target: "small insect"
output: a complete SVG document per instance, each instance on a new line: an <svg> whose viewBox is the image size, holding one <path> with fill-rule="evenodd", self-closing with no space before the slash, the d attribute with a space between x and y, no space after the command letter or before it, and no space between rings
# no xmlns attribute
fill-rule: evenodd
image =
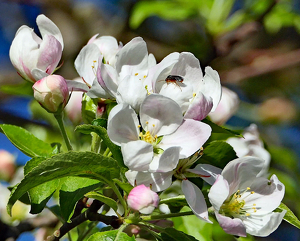
<svg viewBox="0 0 300 241"><path fill-rule="evenodd" d="M168 75L166 79L165 78L165 82L166 82L168 86L170 83L177 85L180 89L182 91L180 86L177 82L183 83L182 82L184 81L183 77L176 75Z"/></svg>

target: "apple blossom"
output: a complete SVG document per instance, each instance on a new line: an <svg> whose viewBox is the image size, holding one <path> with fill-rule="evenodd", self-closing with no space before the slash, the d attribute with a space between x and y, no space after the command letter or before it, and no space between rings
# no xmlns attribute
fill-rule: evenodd
<svg viewBox="0 0 300 241"><path fill-rule="evenodd" d="M123 155L125 165L129 167L130 170L135 171L166 172L172 171L177 165L179 158L185 158L190 156L200 148L210 136L211 128L207 125L201 122L192 120L184 120L180 109L176 102L166 97L155 94L150 94L142 103L140 109L140 121L132 108L127 104L120 104L112 109L108 118L108 134L111 140L117 145L121 146L121 150Z"/></svg>
<svg viewBox="0 0 300 241"><path fill-rule="evenodd" d="M132 209L138 211L143 214L148 214L152 213L155 208L158 207L159 199L159 197L156 192L152 191L149 186L148 188L144 185L140 185L135 187L130 191L130 192L127 199L128 206Z"/></svg>
<svg viewBox="0 0 300 241"><path fill-rule="evenodd" d="M169 55L158 64L149 69L149 73L146 82L148 85L148 89L155 93L158 93L168 97L176 101L180 106L185 118L199 120L204 119L208 114L216 109L221 97L221 90L220 79L218 73L210 67L205 67L205 75L203 76L199 61L192 53L184 52L182 53L173 53ZM169 75L178 76L184 81L174 83L177 85L170 84L165 80Z"/></svg>
<svg viewBox="0 0 300 241"><path fill-rule="evenodd" d="M39 15L36 20L38 26L41 34L42 35L42 39L34 33L32 29L24 25L19 28L11 45L9 53L10 59L13 65L21 76L28 81L35 82L40 79L53 73L59 62L61 58L62 52L64 46L62 36L60 31L56 25L49 19L44 15Z"/></svg>
<svg viewBox="0 0 300 241"><path fill-rule="evenodd" d="M69 98L69 93L67 83L65 79L61 76L57 75L50 75L48 76L43 78L35 83L32 88L33 88L34 92L34 97L47 111L51 113L55 113L63 110L67 103Z"/></svg>
<svg viewBox="0 0 300 241"><path fill-rule="evenodd" d="M15 165L15 161L16 157L10 153L5 150L0 150L0 180L2 180L9 181L13 176L14 175L16 166Z"/></svg>
<svg viewBox="0 0 300 241"><path fill-rule="evenodd" d="M274 211L280 204L284 196L285 188L275 175L268 179L258 176L264 165L264 160L253 157L243 157L233 160L227 164L210 189L208 196L211 203L215 211L216 217L220 225L226 233L245 237L247 233L257 236L267 236L277 228L281 222L284 216L286 211L279 213Z"/></svg>
<svg viewBox="0 0 300 241"><path fill-rule="evenodd" d="M252 124L247 128L246 128L242 134L244 138L240 138L234 137L228 138L226 142L230 144L232 146L236 153L238 157L248 156L252 156L261 158L265 161L264 166L259 174L259 176L266 175L268 171L270 162L271 160L271 156L269 152L264 148L264 144L263 143L260 139L258 130L256 124Z"/></svg>
<svg viewBox="0 0 300 241"><path fill-rule="evenodd" d="M215 111L210 113L209 116L212 121L219 125L223 125L237 110L239 105L239 99L237 94L231 90L223 86L222 87L222 96L220 101Z"/></svg>

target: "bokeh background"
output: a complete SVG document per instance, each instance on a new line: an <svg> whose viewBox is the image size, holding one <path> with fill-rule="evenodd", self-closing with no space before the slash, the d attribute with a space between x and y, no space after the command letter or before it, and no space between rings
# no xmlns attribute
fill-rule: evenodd
<svg viewBox="0 0 300 241"><path fill-rule="evenodd" d="M19 125L31 131L41 139L59 140L58 131L52 127L52 121L44 112L30 111L36 108L28 94L31 90L25 91L20 87L20 96L16 96L18 86L24 83L11 64L9 58L9 47L18 28L22 25L27 25L38 31L35 21L38 14L46 14L61 30L65 44L62 60L64 65L56 72L69 80L78 77L73 63L80 50L94 34L111 35L124 44L136 36L142 36L147 43L149 53L153 53L158 62L171 52L192 52L200 61L202 68L209 65L219 72L222 84L237 93L240 99L240 105L236 114L225 124L231 128L240 130L256 122L266 148L272 156L270 173L276 173L286 187L286 195L284 202L300 217L300 190L299 186L300 174L300 62L300 0L160 0L156 1L116 0L0 0L0 123L14 124ZM300 232L283 221L281 228L264 240L300 240ZM16 156L17 165L23 165L30 159L13 147L3 134L0 134L0 149L4 149ZM18 240L35 240L30 233L25 233Z"/></svg>

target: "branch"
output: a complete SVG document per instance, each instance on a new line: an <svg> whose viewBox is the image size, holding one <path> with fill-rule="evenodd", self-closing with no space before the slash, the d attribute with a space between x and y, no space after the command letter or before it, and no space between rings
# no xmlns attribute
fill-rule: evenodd
<svg viewBox="0 0 300 241"><path fill-rule="evenodd" d="M121 223L121 221L115 216L107 216L97 213L97 212L103 204L103 203L97 200L94 200L90 207L89 206L88 210L83 213L79 214L79 215L72 219L70 223L64 223L61 227L61 228L55 231L52 235L47 238L47 241L57 241L62 237L68 232L77 226L84 222L88 220L91 221L99 221L111 226L116 229L120 227Z"/></svg>

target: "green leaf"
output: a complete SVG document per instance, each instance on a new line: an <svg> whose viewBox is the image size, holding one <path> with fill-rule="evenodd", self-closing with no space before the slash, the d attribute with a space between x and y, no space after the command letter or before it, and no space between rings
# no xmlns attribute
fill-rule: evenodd
<svg viewBox="0 0 300 241"><path fill-rule="evenodd" d="M131 184L122 182L120 180L116 179L112 180L124 191L125 191L128 195L129 193L133 188L133 186Z"/></svg>
<svg viewBox="0 0 300 241"><path fill-rule="evenodd" d="M117 211L118 208L117 203L116 201L97 192L90 192L85 195L86 197L95 199L100 201L106 204L110 207L115 211Z"/></svg>
<svg viewBox="0 0 300 241"><path fill-rule="evenodd" d="M202 163L207 163L215 166L220 168L224 168L228 162L229 162L234 159L238 158L232 146L227 143L223 141L212 141L204 148L202 157L198 160Z"/></svg>
<svg viewBox="0 0 300 241"><path fill-rule="evenodd" d="M51 156L53 149L50 144L44 142L36 137L26 130L20 127L12 125L6 124L1 124L0 127L0 131L5 134L10 141L14 145L25 154L31 157L46 156Z"/></svg>
<svg viewBox="0 0 300 241"><path fill-rule="evenodd" d="M69 152L67 153L59 154L45 160L37 166L25 176L23 180L13 189L7 206L7 210L10 215L11 213L11 209L15 202L24 194L31 189L40 185L47 182L57 179L69 176L80 176L107 182L113 179L119 177L120 173L117 162L112 158L102 156L102 155L91 152Z"/></svg>
<svg viewBox="0 0 300 241"><path fill-rule="evenodd" d="M281 211L285 210L287 211L283 219L286 221L299 229L300 229L300 222L299 220L295 215L285 204L281 203L280 206L274 211Z"/></svg>
<svg viewBox="0 0 300 241"><path fill-rule="evenodd" d="M179 231L173 228L166 228L161 234L162 240L165 241L197 241L197 239L189 235L188 235L181 231Z"/></svg>
<svg viewBox="0 0 300 241"><path fill-rule="evenodd" d="M26 96L33 96L33 92L32 85L34 84L28 81L25 81L20 84L14 85L3 85L0 87L0 91L6 93L6 94Z"/></svg>
<svg viewBox="0 0 300 241"><path fill-rule="evenodd" d="M75 130L85 134L91 134L89 133L93 132L97 133L100 136L104 143L110 150L112 152L113 156L117 161L120 167L126 167L124 164L122 155L120 149L120 147L115 145L116 144L112 143L108 136L107 131L106 129L100 126L91 125L87 124L82 124L84 125L77 126Z"/></svg>
<svg viewBox="0 0 300 241"><path fill-rule="evenodd" d="M100 126L106 129L107 129L107 119L99 118L97 119L96 119L92 121L92 125L96 126Z"/></svg>
<svg viewBox="0 0 300 241"><path fill-rule="evenodd" d="M201 220L194 215L190 215L192 216L187 216L171 218L174 224L174 228L179 231L181 231L194 237L199 240L204 241L209 241L213 240L212 237L213 225L204 221ZM182 212L190 211L191 210L187 207L183 207Z"/></svg>
<svg viewBox="0 0 300 241"><path fill-rule="evenodd" d="M87 193L97 188L103 184L98 181L99 180L88 179L90 178L76 177L72 177L74 176L70 177L63 178L61 187L59 193L59 199L62 217L68 222L72 216L77 202L79 200Z"/></svg>
<svg viewBox="0 0 300 241"><path fill-rule="evenodd" d="M160 200L160 204L172 204L174 206L183 206L187 205L186 199L184 195L179 195L179 196L167 198Z"/></svg>
<svg viewBox="0 0 300 241"><path fill-rule="evenodd" d="M228 136L226 137L232 137L230 136L239 137L244 137L239 133L237 132L220 126L211 121L206 118L201 121L207 124L210 125L211 129L212 127L212 133L227 134Z"/></svg>
<svg viewBox="0 0 300 241"><path fill-rule="evenodd" d="M117 230L111 230L113 231L99 232L91 236L87 241L114 241L112 240L121 241L133 241L135 240L134 236L130 237L126 234L125 233L121 233L119 234L117 240L116 238L119 231Z"/></svg>
<svg viewBox="0 0 300 241"><path fill-rule="evenodd" d="M98 107L97 102L96 100L89 97L88 95L84 94L82 100L82 106L81 110L83 121L86 123L91 123L96 117L97 105Z"/></svg>

